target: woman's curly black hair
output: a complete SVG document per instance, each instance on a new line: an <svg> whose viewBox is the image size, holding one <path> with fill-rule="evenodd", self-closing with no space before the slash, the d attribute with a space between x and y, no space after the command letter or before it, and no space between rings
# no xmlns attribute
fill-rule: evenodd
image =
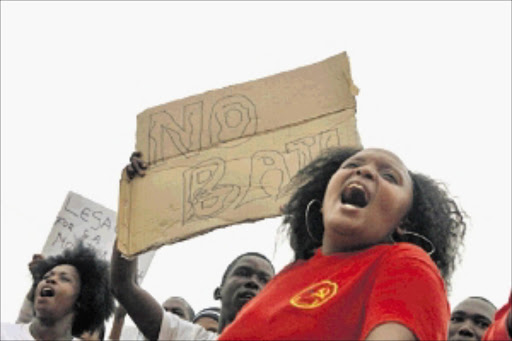
<svg viewBox="0 0 512 341"><path fill-rule="evenodd" d="M71 265L75 267L80 277L80 293L75 303L75 316L72 327L72 336L79 337L84 331L93 331L101 327L104 323L112 314L114 310L114 299L110 289L110 283L109 264L105 261L98 258L96 251L83 245L80 241L74 248L65 250L62 254L46 258L38 262L34 267L32 272L34 281L32 287L30 301L34 301L35 290L38 284L46 273L58 265Z"/></svg>
<svg viewBox="0 0 512 341"><path fill-rule="evenodd" d="M413 204L400 227L405 230L418 233L429 239L435 245L435 251L431 257L439 269L449 289L450 278L454 269L456 259L459 255L459 247L462 243L466 228L465 215L441 184L424 175L408 171L413 183ZM284 216L283 222L287 227L291 246L294 251L295 259L308 259L313 256L315 249L321 246L324 226L319 208L309 210L308 219L312 236L308 233L305 220L305 214L308 203L315 198L322 204L327 185L330 179L344 161L362 150L353 148L333 148L327 150L305 167L298 172L291 182L291 186L294 190L289 201L282 209ZM397 233L393 234L395 241L409 241L423 248L429 248L418 238L406 240Z"/></svg>

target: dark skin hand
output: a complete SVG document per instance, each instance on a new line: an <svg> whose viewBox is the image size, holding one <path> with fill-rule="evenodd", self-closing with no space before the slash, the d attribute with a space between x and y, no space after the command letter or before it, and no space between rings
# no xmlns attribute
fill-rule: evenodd
<svg viewBox="0 0 512 341"><path fill-rule="evenodd" d="M41 254L34 254L31 261L28 265L29 270L33 276L33 274L34 268L36 264L40 261L44 259L44 256Z"/></svg>
<svg viewBox="0 0 512 341"><path fill-rule="evenodd" d="M160 331L160 327L163 315L163 310L160 304L146 291L139 286L136 279L137 269L137 259L130 260L123 257L117 247L117 240L115 241L111 261L111 275L112 291L118 302L122 305L137 327L144 335L148 339L153 340L157 339Z"/></svg>
<svg viewBox="0 0 512 341"><path fill-rule="evenodd" d="M34 273L33 272L36 264L40 262L40 261L44 259L44 256L41 254L34 254L31 261L29 262L28 266L29 270L33 277L34 277ZM35 288L31 288L27 294L27 299L31 297L32 295L32 293Z"/></svg>
<svg viewBox="0 0 512 341"><path fill-rule="evenodd" d="M142 160L142 153L138 151L134 151L136 152L133 152L130 158L130 164L125 167L125 171L127 176L129 180L131 180L137 176L141 177L145 176L145 172L147 169L147 163Z"/></svg>

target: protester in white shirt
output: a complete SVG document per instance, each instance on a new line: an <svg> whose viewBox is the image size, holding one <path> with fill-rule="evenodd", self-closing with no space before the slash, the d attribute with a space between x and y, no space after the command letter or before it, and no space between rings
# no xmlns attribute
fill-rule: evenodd
<svg viewBox="0 0 512 341"><path fill-rule="evenodd" d="M71 340L88 331L93 331L100 328L112 313L114 305L109 282L108 263L98 258L95 251L80 243L73 249L67 249L60 255L47 258L38 262L32 272L34 278L33 285L29 299L33 304L34 316L28 324L18 324L2 323L0 340Z"/></svg>
<svg viewBox="0 0 512 341"><path fill-rule="evenodd" d="M124 324L126 313L126 311L121 304L115 309L114 320L109 339L112 340L146 340L142 334L136 327ZM173 296L164 301L162 304L163 309L176 315L182 319L191 322L194 317L194 310L186 300L181 297Z"/></svg>

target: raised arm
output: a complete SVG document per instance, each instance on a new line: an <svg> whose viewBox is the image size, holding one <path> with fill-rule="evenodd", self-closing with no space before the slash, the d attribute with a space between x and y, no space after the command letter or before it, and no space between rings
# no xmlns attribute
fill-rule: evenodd
<svg viewBox="0 0 512 341"><path fill-rule="evenodd" d="M120 305L122 305L128 314L145 337L151 340L156 340L158 337L163 316L163 310L159 303L146 291L139 286L137 282L137 259L128 259L122 256L117 247L117 239L113 249L111 264L111 280L112 290ZM136 176L144 176L147 166L142 160L142 154L139 152L133 152L130 158L130 164L123 169L122 178L126 179L130 181Z"/></svg>
<svg viewBox="0 0 512 341"><path fill-rule="evenodd" d="M22 306L19 312L18 319L17 317L16 323L29 323L33 319L34 315L33 304L30 300L30 297L32 297L34 288L32 285L25 298ZM33 271L36 264L40 261L44 259L43 254L34 254L31 261L28 265L29 270L33 278L34 276Z"/></svg>
<svg viewBox="0 0 512 341"><path fill-rule="evenodd" d="M111 280L113 293L119 302L125 309L128 314L145 337L151 340L155 340L159 337L160 328L163 316L163 309L157 301L146 291L139 286L136 280L137 268L137 259L130 260L123 257L117 247L117 240L112 253L111 268Z"/></svg>

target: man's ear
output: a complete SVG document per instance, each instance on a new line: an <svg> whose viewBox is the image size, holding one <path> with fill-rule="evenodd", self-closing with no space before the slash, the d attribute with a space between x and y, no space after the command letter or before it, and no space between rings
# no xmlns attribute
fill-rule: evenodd
<svg viewBox="0 0 512 341"><path fill-rule="evenodd" d="M222 288L218 287L214 290L214 298L215 300L219 300L221 299L221 295L220 293L221 289Z"/></svg>

